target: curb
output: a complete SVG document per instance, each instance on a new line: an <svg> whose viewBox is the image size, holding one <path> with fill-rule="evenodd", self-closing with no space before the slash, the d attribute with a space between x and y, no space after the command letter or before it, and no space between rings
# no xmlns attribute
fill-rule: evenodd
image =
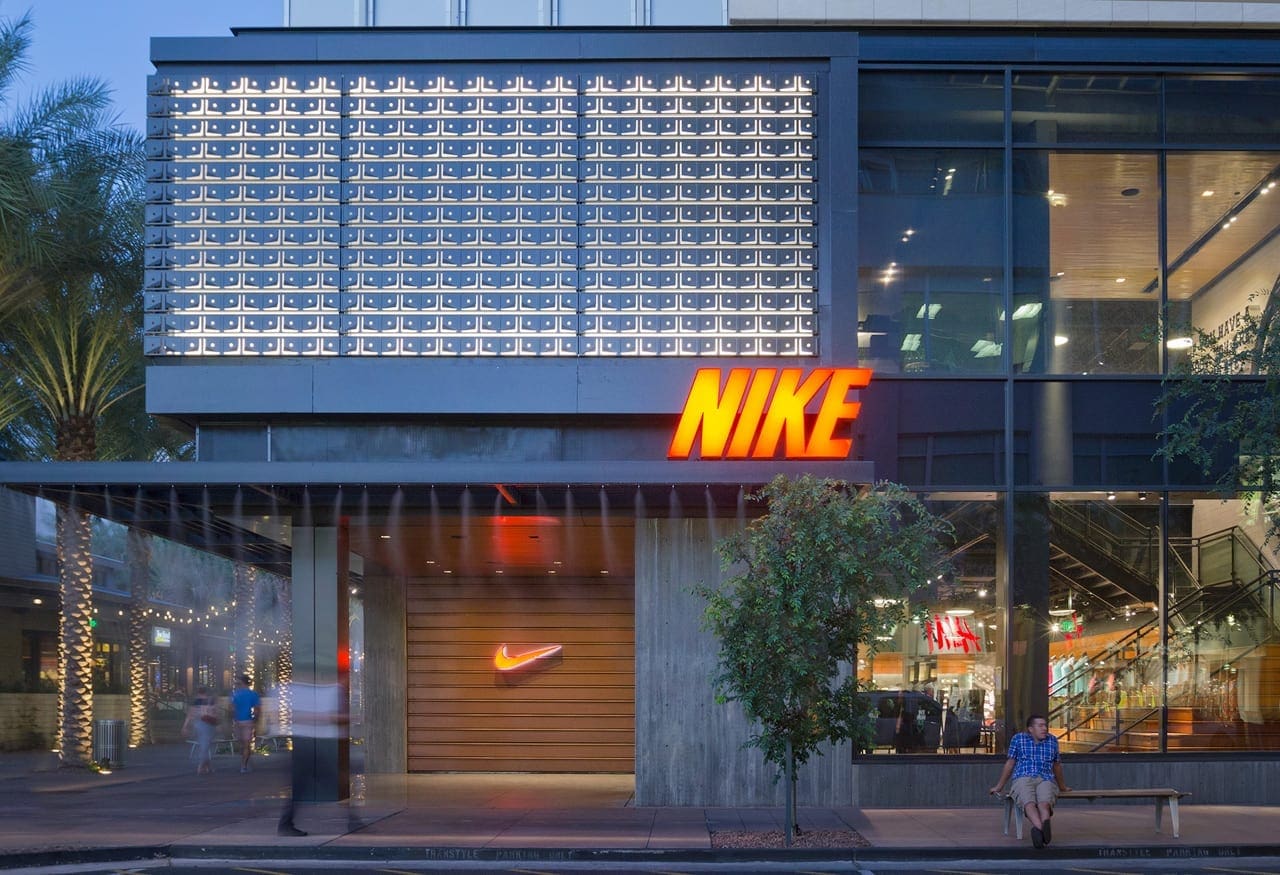
<svg viewBox="0 0 1280 875"><path fill-rule="evenodd" d="M168 857L168 847L161 845L149 846L128 846L105 848L91 848L4 853L0 853L0 870L26 868L134 861L164 858Z"/></svg>
<svg viewBox="0 0 1280 875"><path fill-rule="evenodd" d="M810 862L895 862L919 860L1028 860L1143 859L1150 860L1221 859L1277 856L1276 845L1230 845L1103 847L1064 847L1037 851L1030 848L984 847L924 847L805 849L637 849L413 847L362 847L325 845L302 848L286 846L173 845L167 849L170 859L262 859L377 860L433 862L650 862L675 863Z"/></svg>
<svg viewBox="0 0 1280 875"><path fill-rule="evenodd" d="M787 863L855 862L864 863L934 860L1203 860L1277 856L1276 845L1199 845L1111 847L1063 847L1034 851L1029 848L987 847L910 847L838 849L649 849L396 847L352 846L211 845L183 844L37 851L0 854L0 870L60 865L122 862L134 860L277 860L443 862L567 863L611 862L728 864L756 862Z"/></svg>

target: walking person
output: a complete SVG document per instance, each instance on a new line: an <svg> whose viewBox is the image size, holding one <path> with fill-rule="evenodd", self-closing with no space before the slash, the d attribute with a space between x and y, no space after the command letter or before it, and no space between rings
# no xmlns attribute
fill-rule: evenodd
<svg viewBox="0 0 1280 875"><path fill-rule="evenodd" d="M240 746L242 761L240 771L245 774L250 771L250 759L253 749L256 725L261 715L261 699L257 692L252 689L250 678L247 674L241 674L237 680L236 688L232 696L232 704L234 724L234 738Z"/></svg>
<svg viewBox="0 0 1280 875"><path fill-rule="evenodd" d="M189 704L182 731L184 736L190 736L196 745L193 751L197 765L196 774L207 774L212 773L211 748L218 721L216 703L206 687L197 687L195 694Z"/></svg>
<svg viewBox="0 0 1280 875"><path fill-rule="evenodd" d="M1010 792L1019 810L1024 812L1032 825L1031 838L1034 847L1039 849L1049 844L1052 838L1051 820L1054 804L1060 792L1069 790L1064 781L1057 738L1048 732L1047 721L1043 715L1033 714L1027 720L1026 731L1017 733L1011 740L1007 758L998 780L989 790L989 794L998 794L1012 776Z"/></svg>

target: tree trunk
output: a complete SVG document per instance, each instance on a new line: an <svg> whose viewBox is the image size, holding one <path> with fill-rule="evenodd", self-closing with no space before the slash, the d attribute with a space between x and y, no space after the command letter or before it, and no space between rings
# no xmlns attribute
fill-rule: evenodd
<svg viewBox="0 0 1280 875"><path fill-rule="evenodd" d="M92 583L93 579L91 518L73 504L57 506L57 533L62 603L59 646L59 700L60 706L59 747L63 765L86 767L92 762L93 677Z"/></svg>
<svg viewBox="0 0 1280 875"><path fill-rule="evenodd" d="M251 681L255 680L256 658L257 590L258 576L256 568L242 563L236 563L234 567L233 600L235 606L234 621L235 668L233 673L237 677L242 674L248 675Z"/></svg>
<svg viewBox="0 0 1280 875"><path fill-rule="evenodd" d="M146 614L148 604L151 555L151 542L149 534L131 527L126 534L126 561L130 582L129 640L128 644L130 704L129 746L136 747L151 740L150 723L150 689L148 674L148 620Z"/></svg>
<svg viewBox="0 0 1280 875"><path fill-rule="evenodd" d="M793 842L795 814L795 763L792 744L789 738L786 743L785 756L786 760L785 779L786 784L785 791L785 847L791 847Z"/></svg>

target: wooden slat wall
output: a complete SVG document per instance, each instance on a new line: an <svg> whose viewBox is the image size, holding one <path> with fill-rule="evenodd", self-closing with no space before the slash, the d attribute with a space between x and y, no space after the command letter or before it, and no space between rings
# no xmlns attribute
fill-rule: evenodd
<svg viewBox="0 0 1280 875"><path fill-rule="evenodd" d="M634 659L634 581L628 578L555 579L426 578L409 581L407 593L408 771L630 772L634 770L635 716ZM565 648L558 663L507 673L494 670L494 652L505 642L517 653L526 645L561 644Z"/></svg>

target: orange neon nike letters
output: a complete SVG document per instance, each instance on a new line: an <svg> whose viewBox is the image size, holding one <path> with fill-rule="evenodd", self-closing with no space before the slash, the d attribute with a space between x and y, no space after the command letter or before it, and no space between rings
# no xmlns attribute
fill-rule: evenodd
<svg viewBox="0 0 1280 875"><path fill-rule="evenodd" d="M668 458L690 458L696 438L701 431L701 459L768 459L776 456L780 439L787 459L846 459L852 448L852 438L835 436L840 423L857 419L861 403L847 400L850 390L868 386L873 372L863 368L817 368L804 377L800 368L732 368L721 389L721 368L704 368L697 371L668 452ZM806 431L805 410L826 388L811 430Z"/></svg>
<svg viewBox="0 0 1280 875"><path fill-rule="evenodd" d="M508 653L508 644L502 644L494 655L494 667L500 671L510 671L527 665L535 661L553 656L561 652L562 644L539 646L514 654Z"/></svg>

